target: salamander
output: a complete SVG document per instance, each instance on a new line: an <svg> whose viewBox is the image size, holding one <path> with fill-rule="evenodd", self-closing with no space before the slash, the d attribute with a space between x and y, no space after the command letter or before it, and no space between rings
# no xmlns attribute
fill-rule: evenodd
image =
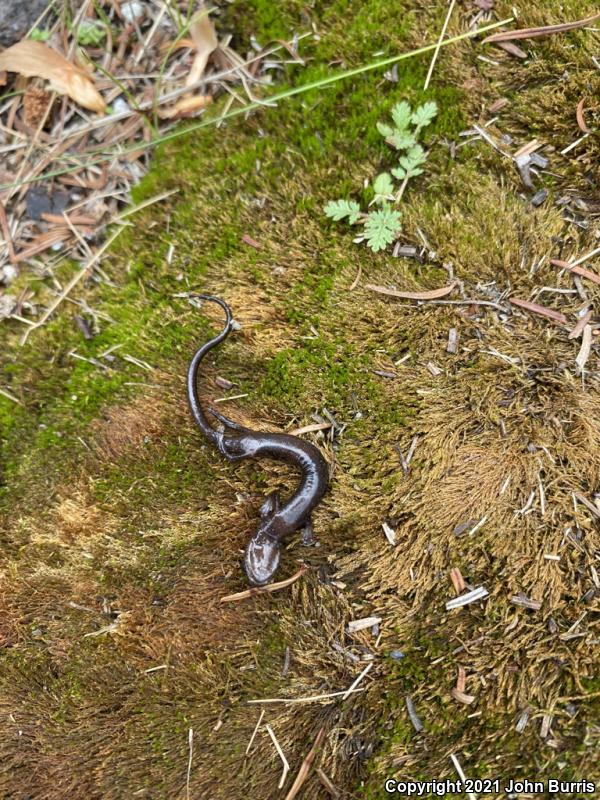
<svg viewBox="0 0 600 800"><path fill-rule="evenodd" d="M225 300L209 295L194 295L198 298L216 303L225 311L226 323L221 332L198 348L189 365L187 376L187 396L192 415L202 434L230 461L234 462L248 458L267 458L285 462L297 468L301 476L297 491L283 504L276 491L267 496L260 509L260 521L257 529L246 547L243 565L250 582L255 585L264 585L271 580L279 564L283 539L302 528L303 537L312 538L312 512L324 495L328 487L328 466L319 449L303 439L287 434L253 431L229 419L210 406L206 409L221 425L217 428L210 424L201 406L197 383L199 367L206 354L226 339L232 330L233 322L231 310Z"/></svg>

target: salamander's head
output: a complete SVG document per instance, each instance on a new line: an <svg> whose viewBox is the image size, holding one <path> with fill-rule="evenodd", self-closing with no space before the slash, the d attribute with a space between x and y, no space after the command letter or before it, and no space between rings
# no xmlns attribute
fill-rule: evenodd
<svg viewBox="0 0 600 800"><path fill-rule="evenodd" d="M263 585L270 582L279 565L281 549L280 542L270 531L268 521L263 521L254 535L247 545L244 560L244 568L251 583L255 585Z"/></svg>

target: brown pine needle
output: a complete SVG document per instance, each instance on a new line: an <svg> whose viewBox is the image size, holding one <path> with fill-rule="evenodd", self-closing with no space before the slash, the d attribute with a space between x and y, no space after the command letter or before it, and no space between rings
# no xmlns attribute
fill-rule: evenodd
<svg viewBox="0 0 600 800"><path fill-rule="evenodd" d="M567 325L567 320L564 314L540 305L536 303L512 296L509 300L511 304L552 320L557 323L563 325Z"/></svg>
<svg viewBox="0 0 600 800"><path fill-rule="evenodd" d="M317 751L320 746L325 734L325 728L321 727L318 732L312 747L302 763L294 782L284 800L294 800L308 776Z"/></svg>
<svg viewBox="0 0 600 800"><path fill-rule="evenodd" d="M253 587L247 590L222 597L219 602L223 603L239 601L251 597L274 592L287 587L299 579L308 569L304 564L295 574L288 578L265 586Z"/></svg>
<svg viewBox="0 0 600 800"><path fill-rule="evenodd" d="M548 26L521 29L493 34L485 38L482 43L487 43L504 41L508 41L516 39L526 39L546 36L556 33L562 33L584 27L590 23L600 18L600 11L590 17L569 23L564 23Z"/></svg>
<svg viewBox="0 0 600 800"><path fill-rule="evenodd" d="M404 299L422 301L439 299L451 293L457 284L453 283L449 285L438 289L419 292L409 292L393 290L382 286L369 284L365 285L366 289L388 296Z"/></svg>

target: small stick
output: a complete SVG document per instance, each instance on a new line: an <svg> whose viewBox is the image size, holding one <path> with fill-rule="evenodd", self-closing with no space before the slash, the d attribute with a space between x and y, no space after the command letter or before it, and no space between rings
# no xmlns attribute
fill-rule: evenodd
<svg viewBox="0 0 600 800"><path fill-rule="evenodd" d="M232 602L267 593L275 592L292 584L300 578L308 569L304 564L294 575L293 574L290 578L264 586L256 587L233 594L225 596L220 599L220 603Z"/></svg>
<svg viewBox="0 0 600 800"><path fill-rule="evenodd" d="M312 747L302 763L295 780L284 800L294 800L308 776L317 751L325 735L325 728L321 727L318 732Z"/></svg>
<svg viewBox="0 0 600 800"><path fill-rule="evenodd" d="M251 748L257 733L260 727L263 718L266 712L263 708L260 714L258 720L251 736L245 752L245 756L247 756Z"/></svg>
<svg viewBox="0 0 600 800"><path fill-rule="evenodd" d="M283 786L290 768L289 769L289 764L280 746L270 725L266 723L266 728L269 734L278 753L283 764L283 768L282 773L280 780L278 784L278 788L281 789Z"/></svg>
<svg viewBox="0 0 600 800"><path fill-rule="evenodd" d="M381 286L369 284L365 285L366 289L388 296L405 299L421 301L434 300L441 298L452 292L456 284L454 283L438 289L419 292L407 292L394 290Z"/></svg>
<svg viewBox="0 0 600 800"><path fill-rule="evenodd" d="M455 0L451 0L449 7L437 44L436 48L434 51L424 86L424 91L427 90L430 82L435 64L437 60L438 56L447 27L455 5Z"/></svg>

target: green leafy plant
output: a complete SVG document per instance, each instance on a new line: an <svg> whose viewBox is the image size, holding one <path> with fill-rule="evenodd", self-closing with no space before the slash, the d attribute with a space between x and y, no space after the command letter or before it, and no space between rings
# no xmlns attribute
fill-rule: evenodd
<svg viewBox="0 0 600 800"><path fill-rule="evenodd" d="M383 250L396 239L401 229L401 213L396 207L400 202L410 180L422 174L427 158L427 153L418 140L423 129L430 125L437 113L437 106L435 102L426 102L413 110L407 101L401 101L392 108L391 113L392 124L381 122L377 123L377 129L388 144L400 153L398 165L376 176L372 183L373 196L368 206L377 205L374 210L362 211L358 202L344 199L328 202L324 208L325 215L335 221L345 221L351 225L363 224L363 231L354 241L365 242L374 253ZM394 183L394 179L400 182L399 187Z"/></svg>

